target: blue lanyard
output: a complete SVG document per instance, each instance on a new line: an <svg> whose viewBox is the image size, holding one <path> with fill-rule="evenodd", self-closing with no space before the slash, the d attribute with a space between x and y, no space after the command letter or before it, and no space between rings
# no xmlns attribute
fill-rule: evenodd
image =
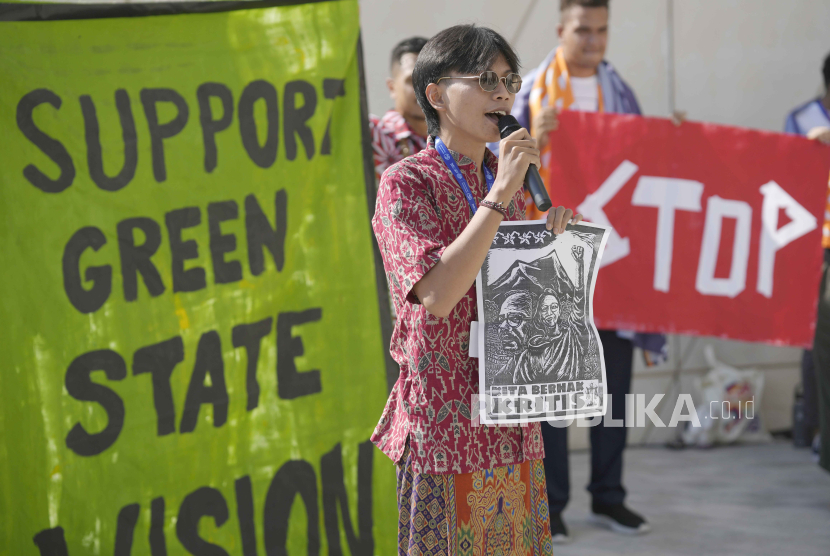
<svg viewBox="0 0 830 556"><path fill-rule="evenodd" d="M474 215L477 211L478 207L466 180L451 153L440 138L436 136L435 141L435 146L447 167L453 175L460 186L472 210ZM486 165L482 164L487 186L487 191L489 192L494 182L494 177L492 173Z"/></svg>

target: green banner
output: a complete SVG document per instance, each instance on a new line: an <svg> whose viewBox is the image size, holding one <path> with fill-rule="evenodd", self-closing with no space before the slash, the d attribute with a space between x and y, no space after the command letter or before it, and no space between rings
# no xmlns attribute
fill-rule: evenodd
<svg viewBox="0 0 830 556"><path fill-rule="evenodd" d="M392 464L368 442L386 399L387 384L365 176L357 0L348 0L201 14L0 23L0 247L2 364L0 383L0 554L109 555L394 554L396 547L395 475Z"/></svg>

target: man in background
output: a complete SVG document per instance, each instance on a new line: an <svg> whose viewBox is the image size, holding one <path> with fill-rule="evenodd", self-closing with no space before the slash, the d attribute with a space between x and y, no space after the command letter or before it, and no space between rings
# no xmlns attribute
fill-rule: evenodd
<svg viewBox="0 0 830 556"><path fill-rule="evenodd" d="M823 76L825 88L825 93L823 97L816 98L803 105L796 108L786 117L785 132L803 135L810 139L817 140L826 144L830 144L830 54L824 59L823 70ZM830 234L825 233L826 239Z"/></svg>
<svg viewBox="0 0 830 556"><path fill-rule="evenodd" d="M805 414L805 424L813 433L818 425L821 434L813 441L813 449L819 456L820 465L830 472L830 296L830 290L827 286L828 274L828 264L830 264L830 218L824 221L822 244L824 251L823 277L821 283L817 323L813 351L805 350L802 361L802 383L804 392ZM823 70L825 94L793 110L786 119L785 132L799 134L825 144L830 144L830 54L824 59ZM830 191L829 192L825 215L830 214Z"/></svg>
<svg viewBox="0 0 830 556"><path fill-rule="evenodd" d="M376 177L378 181L386 168L408 156L415 154L426 147L427 133L427 125L425 117L417 102L412 82L412 73L417 57L427 40L422 37L412 37L402 41L393 48L390 63L390 75L387 79L387 86L394 103L394 108L390 110L382 117L370 116L370 125L372 132L373 153Z"/></svg>
<svg viewBox="0 0 830 556"><path fill-rule="evenodd" d="M559 46L550 53L537 69L523 78L523 86L516 99L512 113L524 127L529 128L542 153L542 165L557 155L549 149L549 133L559 127L558 114L565 110L641 114L640 109L633 92L604 58L607 43L609 14L608 0L560 0ZM606 427L604 422L590 429L591 448L591 477L588 489L592 496L592 519L620 533L639 534L649 531L649 527L645 520L623 504L626 492L622 485L623 453L627 436L625 427ZM610 330L600 330L606 369L607 390L612 399L611 413L614 419L624 419L626 394L630 393L634 339L639 347L656 340L660 346L654 349L661 353L665 342L664 337L656 335L638 335ZM569 500L570 488L566 428L555 428L544 422L542 428L552 536L556 543L570 542L568 532L561 515ZM528 219L541 219L542 213L531 204L528 209ZM547 186L553 200L557 195ZM540 172L544 180L547 173Z"/></svg>

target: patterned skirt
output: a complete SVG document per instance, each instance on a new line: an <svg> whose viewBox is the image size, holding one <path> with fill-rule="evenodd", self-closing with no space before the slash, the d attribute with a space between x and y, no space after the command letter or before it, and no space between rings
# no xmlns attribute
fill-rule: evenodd
<svg viewBox="0 0 830 556"><path fill-rule="evenodd" d="M438 475L413 473L412 457L408 448L397 468L397 487L399 514L399 556L549 556L553 553L543 460L533 460L519 464L462 474Z"/></svg>

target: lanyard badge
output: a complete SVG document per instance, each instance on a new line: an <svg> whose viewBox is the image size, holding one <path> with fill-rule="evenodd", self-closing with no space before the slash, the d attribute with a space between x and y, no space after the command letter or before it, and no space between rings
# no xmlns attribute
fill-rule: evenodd
<svg viewBox="0 0 830 556"><path fill-rule="evenodd" d="M469 186L458 165L449 150L440 138L436 136L435 141L435 146L445 164L461 188L472 210L474 215L477 211L478 207ZM482 164L487 186L487 191L490 191L494 182L494 177L491 171L486 165Z"/></svg>

